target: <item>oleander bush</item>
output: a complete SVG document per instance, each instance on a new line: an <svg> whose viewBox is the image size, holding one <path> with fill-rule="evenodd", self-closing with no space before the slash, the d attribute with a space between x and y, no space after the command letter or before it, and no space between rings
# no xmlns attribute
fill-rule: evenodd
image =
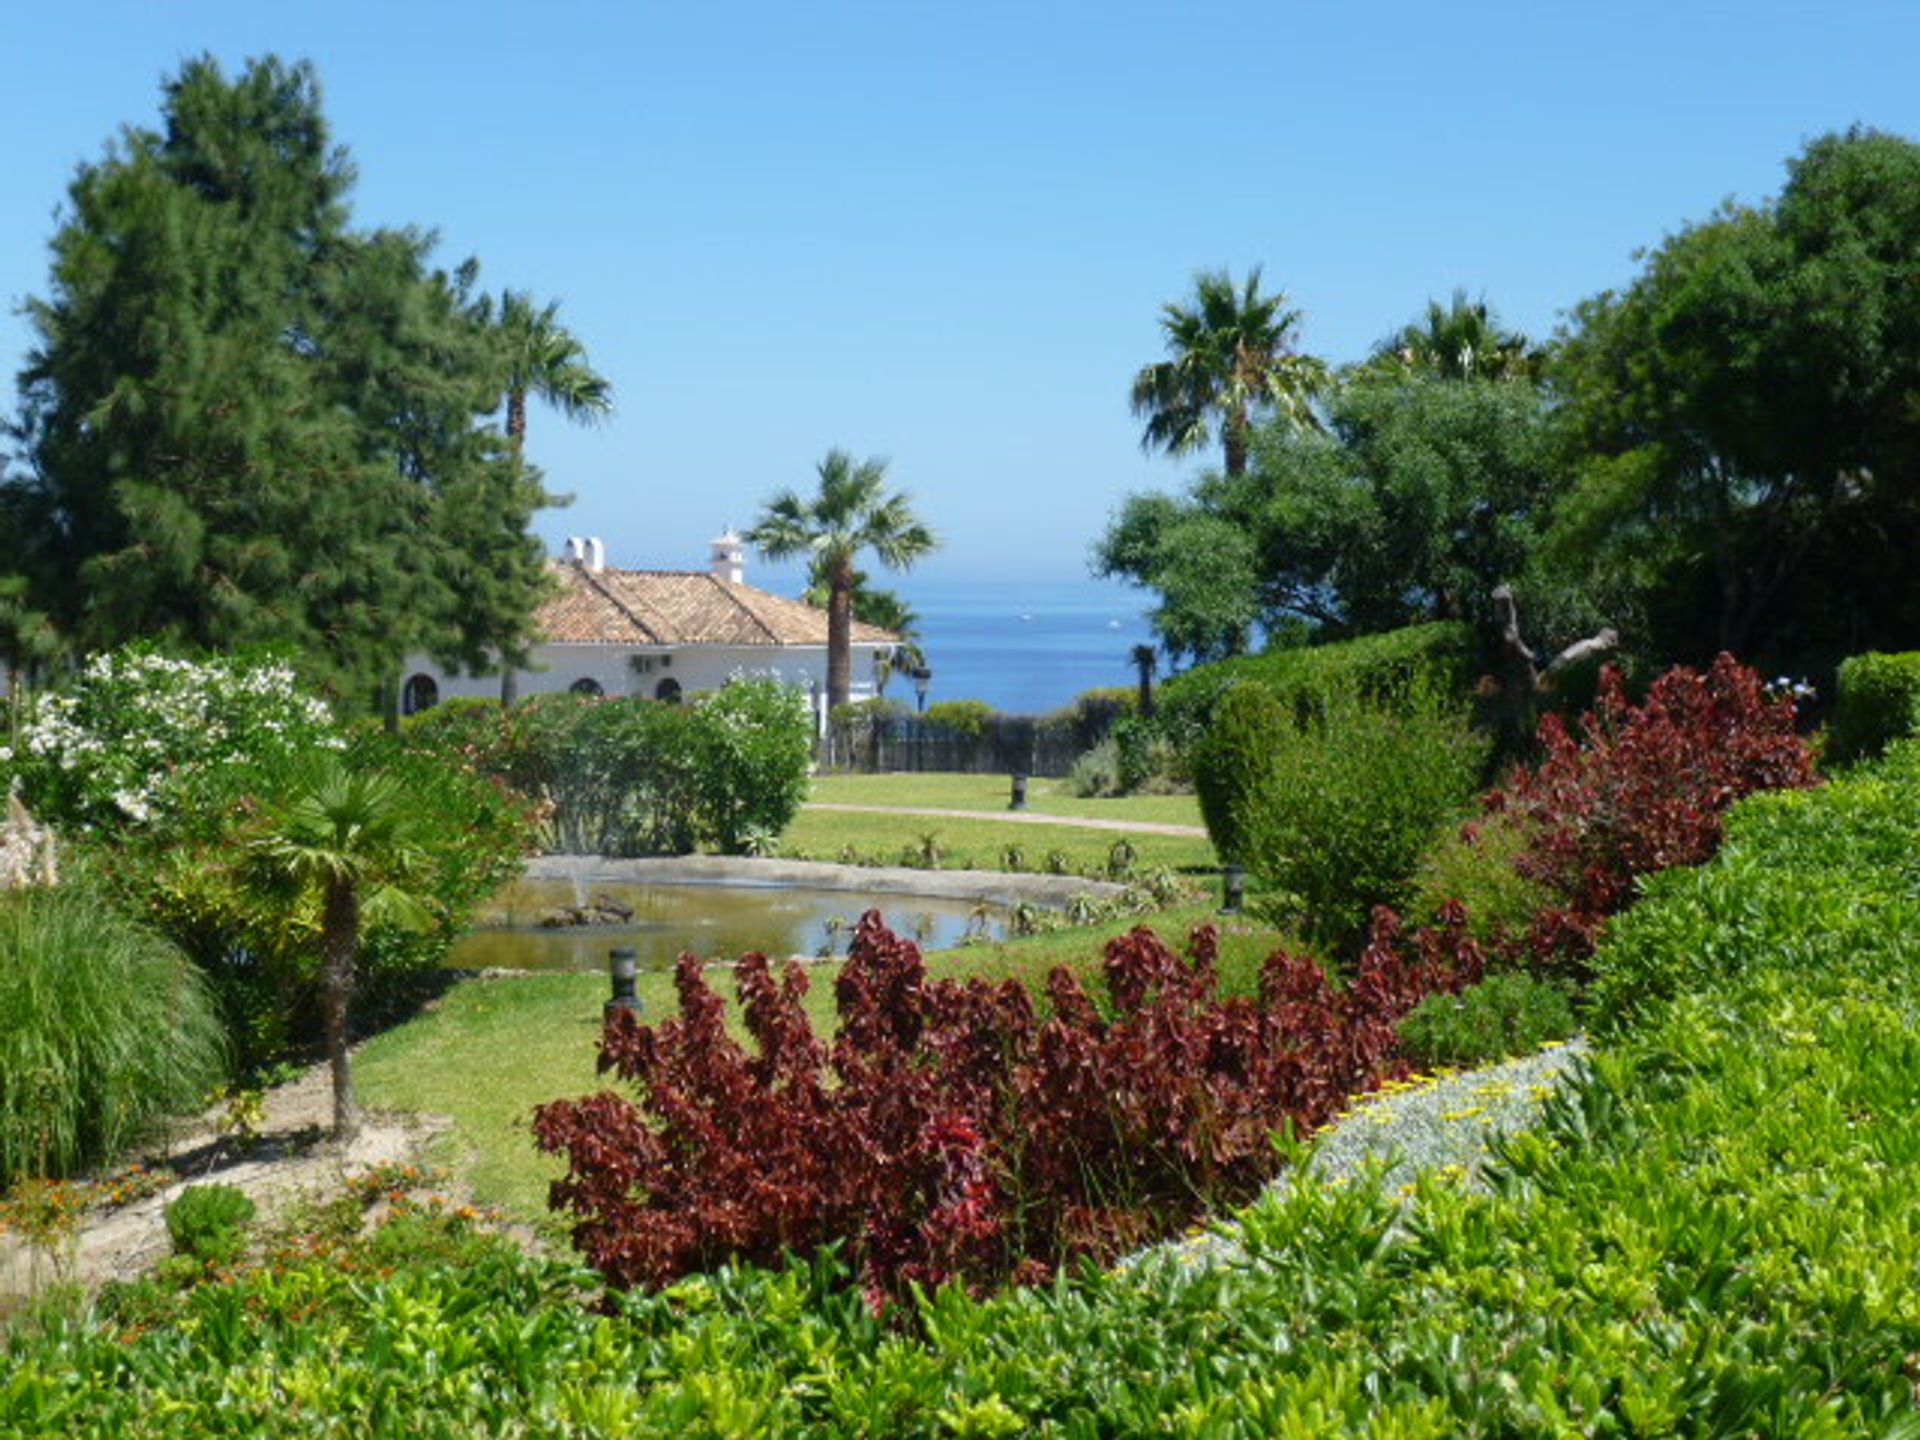
<svg viewBox="0 0 1920 1440"><path fill-rule="evenodd" d="M552 1203L575 1217L574 1242L612 1286L656 1286L739 1259L767 1265L838 1246L876 1302L947 1282L1040 1281L1078 1257L1104 1261L1252 1195L1280 1164L1273 1136L1319 1127L1354 1093L1395 1072L1393 1024L1425 995L1478 979L1481 959L1456 913L1447 926L1404 937L1385 915L1347 987L1335 986L1316 962L1280 951L1265 962L1256 998L1219 997L1214 931L1203 926L1183 960L1142 927L1106 946L1101 1003L1064 967L1048 977L1046 1017L1019 983L929 981L917 946L894 936L872 911L861 921L835 989L839 1028L830 1046L815 1035L801 1001L809 982L797 963L776 976L763 955L741 960L736 981L749 1047L736 1040L697 957L683 956L676 975L680 1014L653 1026L617 1012L604 1035L600 1065L634 1086L637 1102L611 1092L541 1106L534 1126L541 1146L568 1159Z"/></svg>
<svg viewBox="0 0 1920 1440"><path fill-rule="evenodd" d="M275 766L315 748L338 748L345 743L325 702L299 689L292 667L272 659L218 658L191 660L169 656L145 645L94 655L58 688L27 699L16 740L0 747L0 794L16 783L36 816L62 830L114 837L136 831L167 838L181 831L205 833L208 815L256 785Z"/></svg>
<svg viewBox="0 0 1920 1440"><path fill-rule="evenodd" d="M440 705L408 720L409 743L445 755L454 755L520 794L534 809L542 847L552 852L618 855L684 854L704 843L734 854L756 836L778 834L802 805L811 758L812 728L801 692L766 678L741 677L691 707L643 699L592 699L568 694L542 695L508 709L492 705Z"/></svg>
<svg viewBox="0 0 1920 1440"><path fill-rule="evenodd" d="M1920 652L1893 654L1871 653L1848 658L1838 669L1835 712L1828 736L1826 758L1832 764L1845 764L1879 755L1892 742L1920 731Z"/></svg>
<svg viewBox="0 0 1920 1440"><path fill-rule="evenodd" d="M222 1075L226 1058L219 1013L194 966L178 949L125 916L92 882L71 880L62 888L0 892L0 1190L24 1177L64 1176L121 1153L156 1120L196 1104Z"/></svg>
<svg viewBox="0 0 1920 1440"><path fill-rule="evenodd" d="M1621 1014L1577 1083L1549 1103L1537 1129L1500 1142L1480 1187L1433 1175L1402 1196L1367 1178L1300 1176L1241 1215L1236 1248L1211 1265L1169 1255L978 1299L956 1286L904 1300L884 1319L861 1300L844 1250L773 1270L739 1265L583 1306L583 1275L474 1237L447 1244L290 1250L279 1264L173 1294L125 1287L89 1311L26 1316L0 1336L0 1434L99 1440L340 1433L405 1436L774 1434L819 1437L1201 1435L1226 1437L1667 1435L1913 1438L1920 1246L1911 1197L1920 1187L1920 917L1920 750L1897 744L1889 758L1823 789L1756 797L1736 806L1716 860L1660 876L1593 957L1603 995L1617 974L1639 996L1651 969L1666 975L1663 998Z"/></svg>

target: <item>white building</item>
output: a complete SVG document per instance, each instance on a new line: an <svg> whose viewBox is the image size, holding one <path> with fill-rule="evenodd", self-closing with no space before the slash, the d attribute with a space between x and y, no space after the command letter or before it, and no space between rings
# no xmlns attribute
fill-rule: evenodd
<svg viewBox="0 0 1920 1440"><path fill-rule="evenodd" d="M730 530L712 542L712 561L707 571L622 570L608 567L600 538L568 539L566 557L552 564L558 590L536 613L542 639L531 651L532 668L515 674L515 690L520 696L567 691L592 695L646 697L670 702L720 688L737 674L770 675L802 688L812 697L817 718L823 723L827 680L827 612L745 584L745 542ZM410 714L452 697L499 697L502 677L450 675L421 653L407 657L401 711ZM852 628L851 699L860 700L878 694L877 677L901 637L856 621Z"/></svg>

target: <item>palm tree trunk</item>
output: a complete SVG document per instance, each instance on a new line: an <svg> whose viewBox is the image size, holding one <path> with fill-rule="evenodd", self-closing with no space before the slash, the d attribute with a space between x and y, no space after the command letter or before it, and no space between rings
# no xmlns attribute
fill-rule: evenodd
<svg viewBox="0 0 1920 1440"><path fill-rule="evenodd" d="M1245 474L1248 456L1248 447L1245 421L1237 422L1230 418L1224 428L1225 472L1229 477L1239 477Z"/></svg>
<svg viewBox="0 0 1920 1440"><path fill-rule="evenodd" d="M827 691L829 710L849 703L851 684L851 618L854 571L851 556L844 556L834 562L829 579Z"/></svg>
<svg viewBox="0 0 1920 1440"><path fill-rule="evenodd" d="M359 932L359 894L352 881L337 879L328 882L324 900L321 940L322 964L322 991L327 1051L333 1090L335 1138L343 1143L350 1142L357 1133L360 1115L352 1087L348 1049L348 1021Z"/></svg>
<svg viewBox="0 0 1920 1440"><path fill-rule="evenodd" d="M526 394L524 390L516 389L508 392L506 399L506 433L515 456L519 456L523 450L527 421Z"/></svg>

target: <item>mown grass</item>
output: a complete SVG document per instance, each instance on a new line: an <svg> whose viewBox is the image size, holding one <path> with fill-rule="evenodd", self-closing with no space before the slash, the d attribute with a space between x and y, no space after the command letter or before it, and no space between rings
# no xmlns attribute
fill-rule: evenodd
<svg viewBox="0 0 1920 1440"><path fill-rule="evenodd" d="M1137 868L1164 866L1195 874L1218 868L1212 846L1206 838L1112 831L1051 824L1011 824L988 820L804 810L781 836L781 853L789 857L857 863L897 864L923 850L925 838L933 836L941 869L1016 869L1005 862L1009 845L1022 851L1021 870L1041 871L1052 854L1072 873L1103 873L1116 844L1123 840L1134 848Z"/></svg>
<svg viewBox="0 0 1920 1440"><path fill-rule="evenodd" d="M356 1055L356 1076L364 1101L373 1107L445 1115L453 1122L434 1157L464 1179L476 1199L533 1224L546 1217L546 1185L561 1172L557 1162L535 1150L528 1129L533 1108L543 1101L592 1093L603 1087L593 1068L607 980L594 974L543 974L510 979L464 981L424 1014L369 1040ZM1092 975L1107 939L1148 922L1171 944L1182 945L1193 926L1216 919L1213 902L1182 905L1143 920L1122 920L986 945L967 946L929 955L929 973L941 979L1017 979L1037 991L1048 972L1062 964ZM1250 993L1260 963L1283 938L1244 919L1222 924L1222 985L1232 993ZM807 1009L818 1034L832 1034L834 964L811 966ZM669 973L657 970L640 976L639 994L648 1018L668 1016L678 1008ZM731 998L730 976L715 970L709 978Z"/></svg>
<svg viewBox="0 0 1920 1440"><path fill-rule="evenodd" d="M996 812L1008 810L1011 791L1008 775L929 773L845 774L816 776L809 797L813 802L906 806ZM1033 813L1108 820L1140 821L1201 826L1202 818L1194 795L1132 796L1088 799L1074 795L1067 780L1035 777L1029 782L1028 809Z"/></svg>

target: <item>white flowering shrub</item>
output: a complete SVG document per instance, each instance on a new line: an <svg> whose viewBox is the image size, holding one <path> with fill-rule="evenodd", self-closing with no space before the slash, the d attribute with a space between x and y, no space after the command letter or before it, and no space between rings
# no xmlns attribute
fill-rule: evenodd
<svg viewBox="0 0 1920 1440"><path fill-rule="evenodd" d="M12 744L0 745L0 791L15 782L35 813L59 826L96 831L161 826L178 817L197 793L231 793L235 781L314 747L339 748L344 742L324 701L300 691L291 668L280 662L178 659L140 647L92 656L65 686L31 701Z"/></svg>

